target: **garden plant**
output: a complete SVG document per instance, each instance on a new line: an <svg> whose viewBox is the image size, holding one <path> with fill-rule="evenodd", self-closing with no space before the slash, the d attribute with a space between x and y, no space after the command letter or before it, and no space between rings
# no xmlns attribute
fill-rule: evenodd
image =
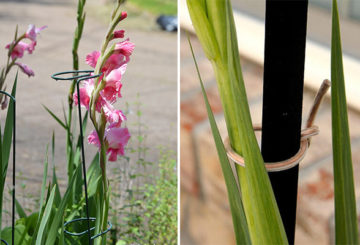
<svg viewBox="0 0 360 245"><path fill-rule="evenodd" d="M116 109L114 103L121 97L122 79L135 46L129 39L124 39L125 31L116 27L126 19L128 13L121 11L123 0L116 0L110 18L110 23L99 51L95 51L86 56L86 62L91 68L84 71L79 70L79 57L78 52L86 19L85 6L87 0L77 0L77 25L75 30L72 51L72 71L55 73L52 78L69 83L68 106L63 119L44 104L45 109L65 131L66 143L67 183L64 189L59 187L55 159L55 134L52 135L51 148L47 147L43 167L43 178L37 207L28 212L15 197L16 220L13 225L4 228L0 227L0 237L3 243L12 244L148 244L158 243L177 244L177 188L176 163L173 153L166 149L160 150L161 159L157 162L147 162L146 157L147 148L143 131L141 104L136 102L138 121L134 123L126 122L130 104L123 110ZM28 31L19 37L16 30L14 41L6 47L9 51L6 65L1 72L1 87L6 89L5 80L11 68L17 66L30 77L35 73L26 65L18 62L25 52L32 53L36 44L36 37L46 26L40 28L30 25ZM1 198L4 191L7 168L11 151L14 116L14 103L1 96L1 102L4 110L9 103L4 132L1 136L0 153L2 175L1 184ZM98 151L86 169L84 140L97 147ZM138 127L131 140L128 124ZM83 137L89 124L94 128L88 137ZM11 95L15 97L17 79L15 79ZM22 42L27 38L31 43ZM50 166L52 175L48 174ZM109 163L116 162L115 166Z"/></svg>
<svg viewBox="0 0 360 245"><path fill-rule="evenodd" d="M192 22L200 42L207 57L211 62L216 78L219 92L223 107L229 141L229 146L223 143L207 98L197 65L194 57L213 135L225 181L231 211L234 230L237 244L294 244L294 230L291 226L295 226L295 222L285 224L286 217L279 211L281 195L286 197L286 193L273 193L280 190L273 187L274 180L268 172L271 163L264 164L264 160L255 136L248 103L241 69L237 38L231 3L230 0L213 1L203 0L186 0ZM331 96L332 118L333 153L335 208L335 234L336 244L359 244L358 229L350 142L342 58L340 30L337 1L333 0L332 13L331 66L331 81L332 85ZM267 7L266 28L270 28L270 23L277 23L276 16L272 13L284 11L284 6L295 6L300 2L305 3L295 11L300 12L307 9L307 1L275 1L267 0ZM286 80L287 86L299 87L302 94L302 85L297 85L294 80L303 80L304 61L302 58L302 72L295 77ZM265 73L270 73L266 60L268 55L277 49L265 41ZM297 49L299 53L304 52L305 43L301 44L293 44L292 50ZM266 39L276 38L281 39L281 31L266 35ZM295 197L295 210L296 212L297 171L296 174L296 188L289 194ZM297 30L301 32L301 28L296 27L290 31L292 36ZM296 38L305 40L306 31ZM300 124L296 138L300 143ZM287 94L284 98L299 96L294 94ZM236 172L232 171L230 164L235 164ZM300 16L306 28L306 14L305 18ZM270 106L271 102L267 101L263 108ZM284 73L288 72L287 67L282 67ZM242 157L241 161L230 156ZM266 85L264 85L264 104L265 102L265 93ZM292 166L294 170L298 171L298 166ZM277 62L273 55L271 62ZM287 125L283 124L286 130L290 130ZM263 118L263 131L266 123ZM283 62L292 64L292 60ZM297 66L289 69L299 69ZM273 86L278 89L274 81ZM291 187L285 186L283 190ZM296 217L295 213L290 215Z"/></svg>

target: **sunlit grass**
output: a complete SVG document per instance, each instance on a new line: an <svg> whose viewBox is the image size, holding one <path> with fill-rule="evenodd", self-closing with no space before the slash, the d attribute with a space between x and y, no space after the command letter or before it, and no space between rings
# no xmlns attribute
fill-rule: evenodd
<svg viewBox="0 0 360 245"><path fill-rule="evenodd" d="M148 11L153 14L158 15L164 14L165 15L176 15L177 13L177 1L175 0L145 0L147 1L141 0L128 0L127 3L129 5L133 5L145 11Z"/></svg>

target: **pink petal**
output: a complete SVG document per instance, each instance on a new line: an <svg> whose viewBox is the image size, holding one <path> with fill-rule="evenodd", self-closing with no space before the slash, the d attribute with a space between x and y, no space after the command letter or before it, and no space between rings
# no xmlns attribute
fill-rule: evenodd
<svg viewBox="0 0 360 245"><path fill-rule="evenodd" d="M37 34L41 33L39 32L47 28L49 26L46 25L39 28L35 28L37 29L35 30Z"/></svg>
<svg viewBox="0 0 360 245"><path fill-rule="evenodd" d="M88 143L91 144L95 145L96 146L100 149L101 148L101 144L98 136L96 131L94 129L90 134L87 139L88 139Z"/></svg>
<svg viewBox="0 0 360 245"><path fill-rule="evenodd" d="M103 110L105 114L107 122L111 123L112 127L120 127L122 122L126 120L126 117L121 110L117 110L113 108L109 103L107 106L103 106Z"/></svg>
<svg viewBox="0 0 360 245"><path fill-rule="evenodd" d="M33 54L32 53L34 50L37 43L38 42L34 41L29 44L27 46L26 50L27 50L29 54Z"/></svg>
<svg viewBox="0 0 360 245"><path fill-rule="evenodd" d="M105 131L105 137L108 143L108 147L109 147L107 151L108 155L110 152L109 161L116 161L117 157L117 155L124 155L124 149L127 144L130 137L130 134L127 128L121 128L115 127L111 124Z"/></svg>
<svg viewBox="0 0 360 245"><path fill-rule="evenodd" d="M105 137L109 145L109 148L113 148L115 149L119 147L120 146L125 146L130 138L130 134L127 128L108 127L105 131Z"/></svg>
<svg viewBox="0 0 360 245"><path fill-rule="evenodd" d="M35 25L31 24L30 24L27 31L26 32L25 37L30 39L32 41L36 41L36 37L37 35L35 29Z"/></svg>
<svg viewBox="0 0 360 245"><path fill-rule="evenodd" d="M79 89L80 93L80 105L84 107L88 110L89 109L90 95L89 95L87 90L84 87ZM75 105L78 105L79 98L78 97L77 91L73 94L73 98Z"/></svg>
<svg viewBox="0 0 360 245"><path fill-rule="evenodd" d="M14 63L26 74L30 77L30 76L34 76L34 71L29 67L25 64L23 64L18 62Z"/></svg>
<svg viewBox="0 0 360 245"><path fill-rule="evenodd" d="M110 83L117 82L121 81L122 76L125 72L127 67L127 64L124 64L119 67L119 68L111 70L110 72L106 77L106 81Z"/></svg>
<svg viewBox="0 0 360 245"><path fill-rule="evenodd" d="M111 149L111 148L107 150L107 154L111 153L110 154L108 160L111 162L115 162L117 160L118 150L116 149ZM124 155L124 151L122 149L122 154L121 153L120 151L119 155L123 155Z"/></svg>
<svg viewBox="0 0 360 245"><path fill-rule="evenodd" d="M22 58L24 54L25 50L29 51L29 44L21 41L16 44L16 45L13 49L11 54L11 58L13 59L18 58ZM5 48L8 49L10 49L11 43L8 43Z"/></svg>
<svg viewBox="0 0 360 245"><path fill-rule="evenodd" d="M35 25L31 24L30 24L27 31L25 35L25 37L30 39L31 41L36 42L37 35L44 29L48 27L47 26L43 26L39 28L35 28Z"/></svg>
<svg viewBox="0 0 360 245"><path fill-rule="evenodd" d="M115 53L110 56L105 63L105 64L102 69L102 72L106 75L107 75L113 70L118 68L122 66L128 62L128 60L125 56L121 54Z"/></svg>
<svg viewBox="0 0 360 245"><path fill-rule="evenodd" d="M102 92L102 95L108 100L112 103L114 103L115 102L117 97L121 97L121 90L122 86L121 79L126 70L126 64L124 64L118 68L111 71L106 77L106 83L105 87Z"/></svg>
<svg viewBox="0 0 360 245"><path fill-rule="evenodd" d="M87 55L86 58L86 63L92 67L95 68L95 67L97 63L97 61L100 55L100 52L98 51L93 51L93 52Z"/></svg>
<svg viewBox="0 0 360 245"><path fill-rule="evenodd" d="M132 53L135 47L135 45L131 42L127 40L125 40L125 41L117 43L115 46L115 53L118 53L122 54L128 58Z"/></svg>

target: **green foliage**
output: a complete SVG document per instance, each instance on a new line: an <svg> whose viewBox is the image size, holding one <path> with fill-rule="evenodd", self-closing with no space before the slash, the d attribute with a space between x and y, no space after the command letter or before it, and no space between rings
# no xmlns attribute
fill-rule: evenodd
<svg viewBox="0 0 360 245"><path fill-rule="evenodd" d="M224 111L228 134L231 146L236 152L244 157L246 168L236 165L242 201L251 242L257 244L288 244L284 228L276 202L269 178L267 174L261 154L253 129L251 117L240 64L240 57L238 51L236 31L230 0L220 0L216 1L206 0L187 0L187 4L194 28L207 57L211 61L215 74ZM234 211L232 208L235 232L242 230L241 224L245 224L245 221L236 222L245 218ZM221 138L214 135L222 165L228 165L228 160L221 156L220 151L223 147ZM242 240L240 235L236 234L238 244L249 241ZM233 181L227 180L232 185L230 189L235 190L237 187ZM213 133L216 127L213 121ZM225 172L223 177L228 178ZM238 193L231 193L237 195Z"/></svg>
<svg viewBox="0 0 360 245"><path fill-rule="evenodd" d="M120 237L121 240L116 243L122 244L177 244L177 165L170 152L161 152L162 156L156 168L158 169L156 174L149 175L149 182L139 188L139 194L140 198L133 198L125 205L121 209L122 218L123 223L119 227L118 233L114 238Z"/></svg>
<svg viewBox="0 0 360 245"><path fill-rule="evenodd" d="M241 242L247 244L251 244L249 233L243 206L241 199L239 190L233 173L228 159L224 145L223 145L219 131L213 114L205 91L198 67L191 44L189 39L189 43L195 64L204 98L207 111L211 127L212 132L220 161L221 167L223 172L228 193L229 202L231 210L235 233L236 239Z"/></svg>
<svg viewBox="0 0 360 245"><path fill-rule="evenodd" d="M335 208L335 234L336 244L359 244L358 225L354 185L354 178L351 154L351 147L348 120L346 96L342 56L340 29L337 1L333 0L332 27L331 58L331 77L332 83L331 96L332 118L332 133L334 180Z"/></svg>
<svg viewBox="0 0 360 245"><path fill-rule="evenodd" d="M169 15L176 15L177 13L177 1L175 0L146 0L148 1L140 0L128 0L127 4L131 4L134 5L139 8L143 11L148 11L156 15L160 14Z"/></svg>
<svg viewBox="0 0 360 245"><path fill-rule="evenodd" d="M14 107L15 105L13 100L9 99L10 100L5 123L4 134L2 134L0 126L0 238L3 236L1 228L2 228L3 201L4 188L8 166L9 159L13 136L13 132L14 112ZM18 74L16 74L11 94L14 98L16 94L17 80Z"/></svg>

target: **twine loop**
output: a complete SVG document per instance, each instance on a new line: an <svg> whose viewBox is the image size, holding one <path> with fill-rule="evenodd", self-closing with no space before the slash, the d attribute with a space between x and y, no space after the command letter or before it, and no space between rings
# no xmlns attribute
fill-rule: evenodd
<svg viewBox="0 0 360 245"><path fill-rule="evenodd" d="M298 165L300 161L304 158L309 147L311 142L311 137L315 136L319 134L319 127L313 124L320 105L322 100L324 96L328 90L331 84L329 80L325 79L322 84L316 96L313 104L307 121L306 126L301 132L300 148L298 152L294 155L286 160L275 162L268 162L264 164L268 172L274 172L286 170ZM225 148L226 149L228 158L235 163L245 168L245 162L243 157L238 154L233 150L227 137L224 142ZM261 125L253 125L254 131L261 131L262 129Z"/></svg>

